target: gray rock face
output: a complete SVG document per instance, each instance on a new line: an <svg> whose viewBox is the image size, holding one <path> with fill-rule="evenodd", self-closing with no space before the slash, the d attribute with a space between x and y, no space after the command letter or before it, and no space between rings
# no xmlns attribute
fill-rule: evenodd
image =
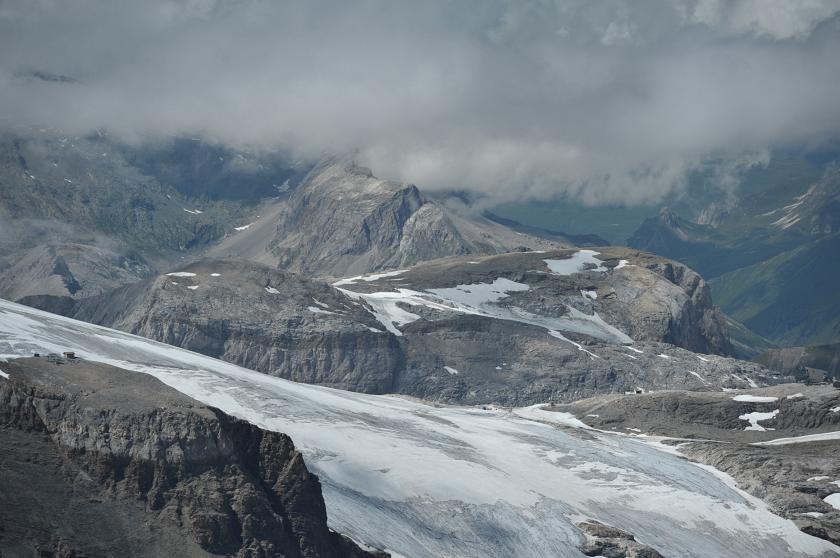
<svg viewBox="0 0 840 558"><path fill-rule="evenodd" d="M89 362L56 364L40 359L25 359L4 364L14 377L0 381L0 437L6 442L0 468L0 510L4 528L0 532L0 549L16 554L38 550L42 555L205 556L216 555L250 557L360 557L373 556L327 528L325 508L317 477L309 473L290 439L281 433L268 432L183 396L151 377ZM21 485L29 486L27 498L19 498ZM46 474L44 479L33 476L40 471Z"/></svg>
<svg viewBox="0 0 840 558"><path fill-rule="evenodd" d="M521 234L483 217L467 218L459 216L426 198L416 186L381 180L373 176L369 170L350 163L334 162L320 165L314 169L292 195L277 222L276 234L269 246L280 267L310 275L321 275L338 277L403 266L447 256L467 254L493 254L524 246L534 249L550 249L572 245ZM239 255L229 251L226 255Z"/></svg>
<svg viewBox="0 0 840 558"><path fill-rule="evenodd" d="M30 250L13 265L0 274L0 297L15 301L41 295L77 299L95 295L137 281L153 274L153 268L139 257L129 257L101 248L89 245L70 243L40 245Z"/></svg>
<svg viewBox="0 0 840 558"><path fill-rule="evenodd" d="M181 271L78 302L71 317L119 329L223 359L265 373L298 381L370 393L402 393L430 400L476 404L522 405L550 401L568 401L595 394L667 388L715 389L779 382L778 378L759 365L714 355L700 356L665 341L714 349L719 338L694 333L685 325L715 314L713 308L705 307L704 286L690 271L647 255L622 252L602 255L604 269L563 275L550 272L544 259L565 260L571 253L517 253L481 258L456 258L419 265L401 274L387 273L338 282L334 286L258 265L232 260L210 260L189 265ZM495 283L515 286L492 303L466 307L441 297L472 289L477 293ZM617 268L621 254L636 262ZM623 344L635 341L632 350Z"/></svg>
<svg viewBox="0 0 840 558"><path fill-rule="evenodd" d="M733 476L741 488L767 502L775 513L792 520L805 532L835 543L840 542L840 512L823 499L840 491L835 481L840 481L840 440L834 438L794 443L772 443L774 439L835 433L840 427L840 391L829 386L805 386L801 384L786 384L742 393L721 393L670 391L626 396L600 396L566 405L557 405L554 410L571 413L594 428L636 434L671 436L681 452L691 459L710 465ZM756 429L750 422L750 416L760 428Z"/></svg>
<svg viewBox="0 0 840 558"><path fill-rule="evenodd" d="M593 520L578 523L577 525L585 534L588 540L579 548L585 556L599 556L613 558L664 558L657 550L638 542L633 535L625 531L604 524Z"/></svg>
<svg viewBox="0 0 840 558"><path fill-rule="evenodd" d="M357 303L327 284L256 264L231 260L209 260L190 265L175 274L160 276L80 303L73 314L79 319L112 327L232 362L253 369L303 382L325 384L336 388L378 393L390 391L402 355L393 336L381 333L382 326Z"/></svg>

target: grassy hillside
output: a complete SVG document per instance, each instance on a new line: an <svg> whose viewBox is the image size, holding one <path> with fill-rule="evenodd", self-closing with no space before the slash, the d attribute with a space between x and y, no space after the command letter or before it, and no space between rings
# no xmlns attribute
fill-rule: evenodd
<svg viewBox="0 0 840 558"><path fill-rule="evenodd" d="M725 274L711 281L713 297L725 312L757 333L784 346L830 343L840 338L840 259L840 233L835 233L757 264Z"/></svg>

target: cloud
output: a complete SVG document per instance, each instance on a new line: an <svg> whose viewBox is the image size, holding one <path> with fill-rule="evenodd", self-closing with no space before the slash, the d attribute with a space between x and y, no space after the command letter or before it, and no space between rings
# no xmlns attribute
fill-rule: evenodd
<svg viewBox="0 0 840 558"><path fill-rule="evenodd" d="M683 186L687 172L715 160L726 169L743 169L770 150L835 137L840 127L840 34L838 1L723 0L510 0L394 2L384 0L283 2L256 0L72 0L18 0L0 5L0 123L81 133L98 127L129 141L149 141L174 135L203 135L229 144L283 148L307 158L350 151L381 176L414 182L427 189L455 188L485 193L497 199L543 198L565 193L588 203L640 203L657 200Z"/></svg>

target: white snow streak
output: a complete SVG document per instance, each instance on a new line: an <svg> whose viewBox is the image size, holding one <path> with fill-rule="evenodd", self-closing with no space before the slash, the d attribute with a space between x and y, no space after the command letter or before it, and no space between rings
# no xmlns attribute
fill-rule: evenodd
<svg viewBox="0 0 840 558"><path fill-rule="evenodd" d="M800 443L818 442L823 441L840 440L840 431L833 431L835 432L830 432L784 438L779 438L767 441L753 443L752 445L767 446L785 445L789 444Z"/></svg>
<svg viewBox="0 0 840 558"><path fill-rule="evenodd" d="M326 314L331 315L336 313L328 310L327 310L314 306L308 306L307 309L308 310L313 313L320 314Z"/></svg>
<svg viewBox="0 0 840 558"><path fill-rule="evenodd" d="M766 403L778 401L778 397L768 396L758 396L747 394L741 394L731 398L735 401L740 402L745 402Z"/></svg>

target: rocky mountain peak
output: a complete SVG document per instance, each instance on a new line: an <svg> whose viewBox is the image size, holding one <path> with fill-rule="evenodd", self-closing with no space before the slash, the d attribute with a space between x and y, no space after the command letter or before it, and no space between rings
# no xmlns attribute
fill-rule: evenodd
<svg viewBox="0 0 840 558"><path fill-rule="evenodd" d="M280 267L313 275L338 277L403 266L453 255L501 253L522 245L532 249L554 249L570 245L555 238L542 238L519 232L481 216L459 215L426 196L414 185L379 179L367 169L345 160L331 160L317 165L290 197L278 215L275 237L269 242L269 249Z"/></svg>

